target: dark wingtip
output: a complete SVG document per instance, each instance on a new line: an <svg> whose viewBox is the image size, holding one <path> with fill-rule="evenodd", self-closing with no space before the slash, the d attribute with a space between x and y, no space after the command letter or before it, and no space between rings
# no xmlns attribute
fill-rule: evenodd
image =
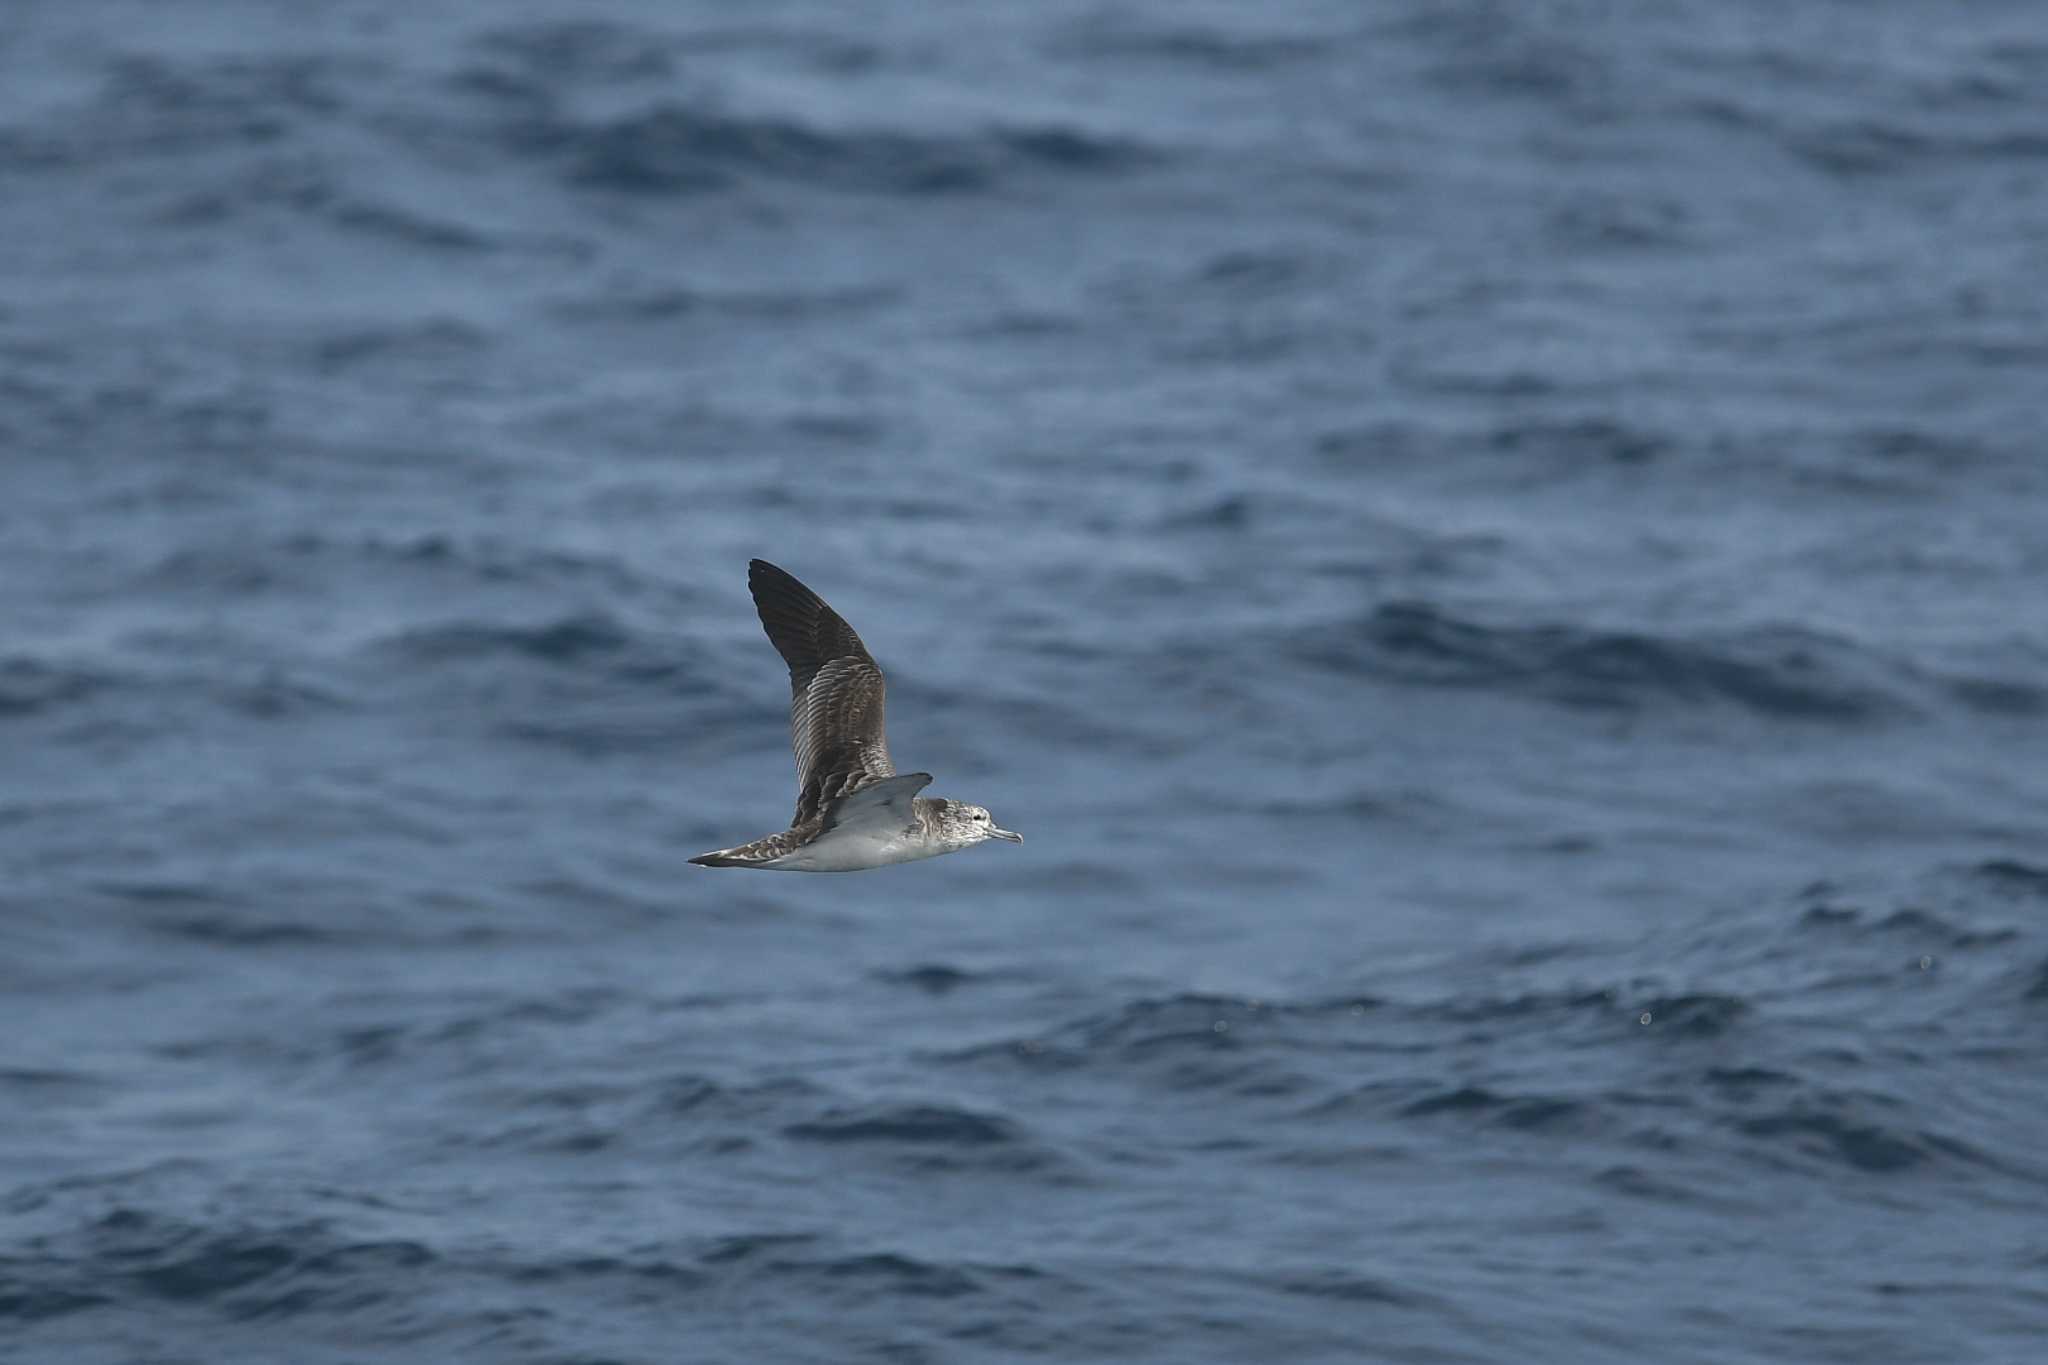
<svg viewBox="0 0 2048 1365"><path fill-rule="evenodd" d="M823 608L824 604L812 591L792 574L765 560L753 559L749 562L748 585L758 607L773 606L803 614L807 614Z"/></svg>
<svg viewBox="0 0 2048 1365"><path fill-rule="evenodd" d="M856 633L813 591L788 572L762 559L750 560L749 587L766 634L790 668L793 685L800 691L827 660L850 655L867 659L866 650Z"/></svg>

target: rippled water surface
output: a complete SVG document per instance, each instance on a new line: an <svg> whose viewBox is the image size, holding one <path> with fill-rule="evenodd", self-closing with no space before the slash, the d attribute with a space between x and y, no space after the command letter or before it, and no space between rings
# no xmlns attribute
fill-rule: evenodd
<svg viewBox="0 0 2048 1365"><path fill-rule="evenodd" d="M135 3L83 0L0 13L0 1233L0 1358L10 1362L1336 1361L2031 1362L2048 1338L2048 418L2048 45L2034 4L1213 4ZM849 878L703 871L687 856L780 829L792 802L782 672L744 590L750 555L785 564L844 612L889 671L895 756L1028 839Z"/></svg>

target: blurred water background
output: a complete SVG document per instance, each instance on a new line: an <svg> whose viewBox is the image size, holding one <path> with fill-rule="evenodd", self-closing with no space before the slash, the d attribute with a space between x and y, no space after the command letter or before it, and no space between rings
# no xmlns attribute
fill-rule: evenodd
<svg viewBox="0 0 2048 1365"><path fill-rule="evenodd" d="M1497 0L989 5L18 0L0 16L0 1358L12 1363L869 1361L2030 1362L2048 1348L2048 592L2048 31L2029 3ZM895 756L1029 840L850 878L702 872L686 856L781 828L792 800L784 676L744 590L750 555L786 565L847 615L889 672Z"/></svg>

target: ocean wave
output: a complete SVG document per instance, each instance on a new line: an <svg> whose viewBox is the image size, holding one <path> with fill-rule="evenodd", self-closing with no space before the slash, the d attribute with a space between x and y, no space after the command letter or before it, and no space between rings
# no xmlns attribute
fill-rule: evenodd
<svg viewBox="0 0 2048 1365"><path fill-rule="evenodd" d="M92 744L118 738L125 743L159 738L185 725L192 709L213 710L248 719L270 721L348 709L351 704L344 692L285 672L281 667L215 658L197 665L202 671L168 673L111 658L83 665L19 656L0 662L0 723L81 710L86 715L64 734L69 741ZM146 640L130 640L158 654L171 654L188 641L179 632L165 631ZM222 642L209 636L204 643L210 652Z"/></svg>
<svg viewBox="0 0 2048 1365"><path fill-rule="evenodd" d="M808 1259L785 1257L768 1263L763 1269L782 1277L856 1283L847 1287L863 1294L871 1287L884 1292L924 1297L952 1297L979 1292L980 1286L974 1277L959 1268L892 1253L870 1253L857 1255Z"/></svg>
<svg viewBox="0 0 2048 1365"><path fill-rule="evenodd" d="M905 986L930 995L946 995L965 987L980 984L990 979L990 974L968 970L941 963L926 963L902 969L881 969L872 974L876 979L889 984Z"/></svg>
<svg viewBox="0 0 2048 1365"><path fill-rule="evenodd" d="M39 1321L118 1304L159 1311L166 1306L212 1306L242 1320L290 1317L325 1311L356 1313L384 1300L402 1298L407 1275L440 1259L423 1244L406 1239L350 1240L319 1220L227 1228L119 1205L69 1236L37 1239L32 1250L9 1258L9 1284L0 1290L0 1320Z"/></svg>
<svg viewBox="0 0 2048 1365"><path fill-rule="evenodd" d="M1872 117L1863 117L1785 128L1778 134L1787 151L1826 174L1848 179L1900 174L1937 167L1972 165L1981 167L2002 161L2036 162L2048 159L2048 135L2030 126L1937 129Z"/></svg>
<svg viewBox="0 0 2048 1365"><path fill-rule="evenodd" d="M615 602L645 597L673 603L679 590L619 558L604 554L433 533L402 537L380 535L338 536L316 531L302 531L276 537L188 543L160 553L123 581L123 596L172 594L221 603L241 598L298 597L328 593L370 595L381 579L401 588L433 588L440 596L495 587L547 588L599 592ZM533 628L571 633L624 633L618 621L594 612L580 624L560 622ZM451 653L463 652L458 621L440 643ZM363 339L375 351L384 341ZM431 653L432 634L424 642Z"/></svg>
<svg viewBox="0 0 2048 1365"><path fill-rule="evenodd" d="M1061 31L1047 46L1048 53L1064 60L1124 66L1133 62L1159 62L1221 72L1258 73L1328 58L1339 43L1334 35L1233 32L1222 26L1146 24L1142 17L1105 10Z"/></svg>
<svg viewBox="0 0 2048 1365"><path fill-rule="evenodd" d="M878 130L826 130L789 118L719 112L666 100L631 114L581 123L553 113L533 112L508 124L502 135L511 150L558 164L569 182L583 188L646 196L688 195L725 191L753 182L780 182L843 192L917 196L985 193L1038 174L1097 175L1132 172L1152 164L1160 154L1128 140L1054 125L998 127L947 137Z"/></svg>
<svg viewBox="0 0 2048 1365"><path fill-rule="evenodd" d="M508 738L593 753L623 752L651 742L669 743L704 732L725 733L730 723L743 731L769 720L746 707L730 718L710 714L732 688L729 678L684 641L628 625L621 617L605 611L577 611L524 623L466 618L412 627L370 641L359 649L356 662L377 664L375 673L362 675L363 687L458 698L496 733Z"/></svg>
<svg viewBox="0 0 2048 1365"><path fill-rule="evenodd" d="M615 286L599 294L564 299L549 308L554 315L571 322L628 322L665 323L688 317L721 320L729 319L781 323L835 320L879 310L902 300L898 289L877 286L808 290L742 290L679 286L672 283L650 283L639 288Z"/></svg>
<svg viewBox="0 0 2048 1365"><path fill-rule="evenodd" d="M632 1083L591 1082L540 1087L493 1084L478 1092L480 1118L458 1139L450 1138L449 1146L573 1156L627 1149L723 1160L755 1150L776 1126L814 1114L826 1090L798 1077L752 1083L688 1074L656 1080L643 1078Z"/></svg>
<svg viewBox="0 0 2048 1365"><path fill-rule="evenodd" d="M634 634L615 617L595 610L522 626L466 621L410 629L380 643L379 648L424 665L479 658L512 657L552 664L574 664L621 657L635 642Z"/></svg>
<svg viewBox="0 0 2048 1365"><path fill-rule="evenodd" d="M1901 1118L1916 1108L1896 1100L1836 1091L1779 1068L1753 1065L1717 1066L1667 1073L1585 1092L1470 1082L1445 1085L1386 1080L1342 1092L1303 1110L1300 1118L1470 1124L1546 1137L1570 1135L1659 1152L1726 1146L1731 1134L1742 1156L1780 1166L1789 1161L1844 1165L1868 1173L1996 1171L2027 1175L1959 1136Z"/></svg>
<svg viewBox="0 0 2048 1365"><path fill-rule="evenodd" d="M962 1061L1013 1057L1037 1066L1079 1065L1091 1060L1141 1061L1160 1054L1255 1049L1342 1051L1388 1044L1396 1034L1420 1047L1428 1043L1414 1031L1443 1025L1510 1025L1523 1030L1545 1023L1594 1022L1609 1030L1625 1026L1671 1037L1714 1038L1735 1028L1751 1011L1750 1003L1733 994L1705 992L1641 996L1612 987L1529 992L1508 996L1451 996L1431 1001L1392 1003L1364 994L1294 1002L1189 992L1133 1001L1113 1011L1086 1017L1032 1038L984 1044L951 1054Z"/></svg>
<svg viewBox="0 0 2048 1365"><path fill-rule="evenodd" d="M112 675L97 670L17 655L0 662L0 720L60 709L90 699L114 684Z"/></svg>
<svg viewBox="0 0 2048 1365"><path fill-rule="evenodd" d="M835 1106L779 1129L784 1140L804 1146L870 1153L896 1167L914 1171L1002 1173L1071 1184L1079 1175L1074 1165L1062 1152L1035 1137L1019 1120L1006 1115L945 1103L873 1103L849 1106Z"/></svg>
<svg viewBox="0 0 2048 1365"><path fill-rule="evenodd" d="M57 1068L26 1066L0 1066L0 1091L15 1090L25 1092L24 1101L28 1103L47 1102L63 1092L78 1094L102 1090L106 1084L103 1078L88 1072Z"/></svg>
<svg viewBox="0 0 2048 1365"><path fill-rule="evenodd" d="M354 85L346 61L294 54L185 61L136 54L106 63L95 95L34 126L0 133L0 161L18 169L97 171L124 160L172 157L227 148L262 149L279 146L300 130L336 119Z"/></svg>
<svg viewBox="0 0 2048 1365"><path fill-rule="evenodd" d="M108 1308L156 1314L179 1310L227 1323L280 1323L323 1319L347 1324L353 1337L461 1332L471 1311L489 1319L501 1294L525 1301L542 1286L572 1286L585 1303L615 1294L631 1305L709 1290L724 1294L748 1288L781 1299L790 1296L870 1302L878 1296L928 1299L1039 1291L1060 1282L1050 1273L1027 1264L942 1259L805 1232L736 1232L612 1247L604 1239L542 1238L518 1243L439 1245L411 1236L362 1235L325 1218L278 1221L213 1217L201 1220L117 1204L111 1211L66 1233L36 1238L9 1256L0 1290L0 1320L22 1329ZM468 1284L462 1307L440 1301L432 1285Z"/></svg>
<svg viewBox="0 0 2048 1365"><path fill-rule="evenodd" d="M305 160L284 164L260 158L250 163L229 160L181 182L153 214L154 225L186 233L214 233L247 216L277 211L348 234L398 246L444 254L484 252L527 242L524 238L506 237L429 209L406 205L384 194L356 189L343 169Z"/></svg>
<svg viewBox="0 0 2048 1365"><path fill-rule="evenodd" d="M1760 1065L1709 1066L1701 1074L1702 1081L1717 1093L1736 1100L1750 1100L1765 1092L1798 1083L1798 1078L1788 1071Z"/></svg>
<svg viewBox="0 0 2048 1365"><path fill-rule="evenodd" d="M1610 987L1532 990L1510 995L1493 995L1460 993L1407 1006L1417 1018L1469 1024L1511 1023L1519 1027L1529 1027L1544 1019L1617 1018L1628 1012L1623 992Z"/></svg>
<svg viewBox="0 0 2048 1365"><path fill-rule="evenodd" d="M1569 115L1603 122L1614 117L1627 89L1611 56L1577 32L1532 23L1520 12L1491 13L1447 6L1397 25L1402 34L1443 53L1426 68L1427 79L1454 99L1521 99L1552 106Z"/></svg>
<svg viewBox="0 0 2048 1365"><path fill-rule="evenodd" d="M1363 994L1286 1001L1192 992L1141 999L1028 1036L992 1040L943 1054L942 1060L960 1066L1009 1068L1046 1076L1091 1072L1132 1075L1163 1090L1302 1104L1304 1117L1351 1110L1412 1116L1463 1109L1497 1111L1511 1127L1589 1121L1581 1097L1507 1094L1482 1085L1416 1090L1412 1081L1392 1076L1353 1086L1334 1079L1353 1074L1364 1059L1429 1058L1450 1049L1533 1039L1550 1049L1606 1048L1640 1038L1644 1047L1677 1049L1671 1055L1740 1038L1758 1008L1739 994L1724 991L1654 992L1609 987L1534 991L1498 996L1453 994L1432 1000L1394 1003Z"/></svg>
<svg viewBox="0 0 2048 1365"><path fill-rule="evenodd" d="M411 537L369 536L357 539L332 539L317 535L295 537L286 547L290 552L316 555L347 571L365 565L414 573L456 577L475 583L532 586L560 585L594 589L619 599L671 592L667 585L639 570L623 557L545 546L429 533ZM597 629L617 629L614 621Z"/></svg>
<svg viewBox="0 0 2048 1365"><path fill-rule="evenodd" d="M1409 1308L1441 1305L1434 1297L1401 1288L1385 1280L1364 1275L1352 1270L1333 1267L1259 1276L1260 1282L1281 1293L1318 1299Z"/></svg>
<svg viewBox="0 0 2048 1365"><path fill-rule="evenodd" d="M282 590L300 590L306 585L292 573L297 556L288 548L246 543L185 545L164 553L137 575L135 585L140 591L200 595L211 597L251 597Z"/></svg>
<svg viewBox="0 0 2048 1365"><path fill-rule="evenodd" d="M2048 899L2048 864L2037 864L2014 859L1992 859L1977 864L1972 871L1980 881L1999 891L2027 897Z"/></svg>
<svg viewBox="0 0 2048 1365"><path fill-rule="evenodd" d="M330 332L311 347L314 365L329 371L350 370L388 362L439 367L488 350L493 342L487 332L466 322L444 317Z"/></svg>
<svg viewBox="0 0 2048 1365"><path fill-rule="evenodd" d="M1272 1066L1275 1052L1295 1048L1344 1047L1364 1041L1355 1026L1380 1003L1365 996L1290 1005L1242 997L1190 992L1132 1001L1112 1011L1088 1016L1037 1035L981 1043L945 1054L944 1060L968 1066L1009 1065L1031 1071L1061 1071L1100 1067L1144 1069L1169 1089L1233 1091L1248 1094L1288 1094L1299 1089L1299 1079Z"/></svg>
<svg viewBox="0 0 2048 1365"><path fill-rule="evenodd" d="M1545 226L1550 238L1567 249L1605 256L1616 251L1646 252L1683 249L1693 245L1699 235L1692 212L1678 199L1637 193L1577 194L1547 214Z"/></svg>
<svg viewBox="0 0 2048 1365"><path fill-rule="evenodd" d="M1414 1124L1432 1128L1448 1125L1529 1134L1531 1141L1570 1136L1632 1144L1649 1141L1628 1115L1642 1100L1633 1092L1577 1093L1530 1084L1454 1082L1408 1077L1391 1077L1358 1085L1325 1088L1321 1096L1292 1114L1299 1123L1397 1132Z"/></svg>
<svg viewBox="0 0 2048 1365"><path fill-rule="evenodd" d="M674 71L674 53L679 45L676 36L651 28L598 19L564 19L506 25L485 31L471 40L471 47L483 58L501 60L530 79L564 83L600 82L610 85L668 78ZM473 78L485 68L472 68L467 73Z"/></svg>
<svg viewBox="0 0 2048 1365"><path fill-rule="evenodd" d="M105 1306L115 1301L107 1293L82 1287L43 1287L30 1282L37 1277L39 1268L31 1264L22 1268L18 1278L0 1288L0 1321L9 1320L29 1324Z"/></svg>
<svg viewBox="0 0 2048 1365"><path fill-rule="evenodd" d="M2031 681L2017 679L1953 677L1940 680L1939 687L1969 711L1995 716L2039 717L2048 713L2048 687Z"/></svg>
<svg viewBox="0 0 2048 1365"><path fill-rule="evenodd" d="M207 946L239 949L284 947L301 948L332 945L356 940L360 936L339 932L329 926L270 919L249 920L217 915L175 915L151 920L151 931L164 936Z"/></svg>
<svg viewBox="0 0 2048 1365"><path fill-rule="evenodd" d="M1968 1143L1933 1131L1880 1122L1867 1115L1864 1105L1822 1097L1799 1102L1774 1112L1729 1119L1730 1126L1745 1137L1763 1141L1766 1150L1788 1149L1801 1156L1841 1164L1871 1174L1891 1174L1944 1165L1979 1167L1991 1165L1987 1157Z"/></svg>
<svg viewBox="0 0 2048 1365"><path fill-rule="evenodd" d="M732 1121L754 1126L794 1109L811 1106L826 1092L812 1081L794 1077L751 1083L736 1083L693 1074L668 1078L653 1087L646 1100L649 1118Z"/></svg>
<svg viewBox="0 0 2048 1365"><path fill-rule="evenodd" d="M1561 1096L1505 1094L1484 1086L1464 1085L1428 1094L1403 1106L1399 1113L1405 1118L1424 1118L1441 1114L1482 1117L1510 1128L1530 1130L1551 1130L1580 1127L1591 1111L1585 1102Z"/></svg>
<svg viewBox="0 0 2048 1365"><path fill-rule="evenodd" d="M1731 1031L1751 1014L1752 1006L1741 998L1728 994L1701 992L1669 996L1650 997L1633 1004L1639 1025L1662 1035L1699 1039L1719 1037Z"/></svg>
<svg viewBox="0 0 2048 1365"><path fill-rule="evenodd" d="M1539 462L1562 473L1583 471L1593 461L1622 466L1646 465L1670 456L1681 444L1676 433L1656 427L1604 417L1557 420L1523 420L1495 427L1485 437L1490 449L1509 453L1524 461Z"/></svg>
<svg viewBox="0 0 2048 1365"><path fill-rule="evenodd" d="M1878 943L1897 940L1916 947L1936 947L1949 953L2004 946L2019 938L2019 931L2010 925L1974 923L1963 919L1960 910L1944 916L1922 906L1910 905L1884 912L1873 912L1829 899L1803 909L1796 926L1803 932L1844 937L1853 942ZM1994 875L1990 880L1993 889L2026 896L2033 894L2024 882L2010 886ZM1983 866L2024 868L2024 864L1993 862L1971 870L1981 878Z"/></svg>
<svg viewBox="0 0 2048 1365"><path fill-rule="evenodd" d="M1361 620L1297 632L1287 641L1290 654L1317 666L1418 685L1481 688L1536 697L1572 707L1630 710L1668 702L1691 704L1722 702L1770 717L1838 722L1866 721L1907 713L1905 699L1873 678L1882 666L1852 644L1812 632L1782 628L1690 639L1567 625L1493 626L1462 619L1424 601L1383 604Z"/></svg>
<svg viewBox="0 0 2048 1365"><path fill-rule="evenodd" d="M990 1291L1006 1286L1056 1284L1055 1276L1033 1266L979 1261L941 1261L884 1249L856 1250L832 1246L829 1238L803 1233L741 1234L716 1237L697 1252L694 1263L724 1276L756 1279L778 1287L778 1292L796 1292L806 1284L814 1292L866 1294L876 1292L926 1298L950 1298Z"/></svg>
<svg viewBox="0 0 2048 1365"><path fill-rule="evenodd" d="M1603 1168L1593 1178L1593 1183L1601 1189L1630 1198L1684 1205L1694 1205L1709 1202L1701 1193L1678 1181L1666 1173L1656 1172L1637 1164L1623 1163Z"/></svg>
<svg viewBox="0 0 2048 1365"><path fill-rule="evenodd" d="M783 1127L782 1134L797 1141L835 1143L926 1144L977 1147L1019 1144L1025 1139L1021 1127L1007 1118L951 1106L912 1104L829 1111L817 1117Z"/></svg>

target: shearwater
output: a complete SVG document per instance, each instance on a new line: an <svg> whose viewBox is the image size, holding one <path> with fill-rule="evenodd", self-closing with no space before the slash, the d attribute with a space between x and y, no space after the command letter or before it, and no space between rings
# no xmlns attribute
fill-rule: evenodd
<svg viewBox="0 0 2048 1365"><path fill-rule="evenodd" d="M818 872L854 871L934 857L995 839L1022 843L1022 835L997 827L987 809L964 802L915 795L933 780L929 773L897 774L888 751L884 722L885 682L881 670L851 627L806 585L773 564L752 559L748 581L764 630L789 667L792 687L791 735L798 776L798 798L790 829L739 846L711 851L688 860L696 865Z"/></svg>

